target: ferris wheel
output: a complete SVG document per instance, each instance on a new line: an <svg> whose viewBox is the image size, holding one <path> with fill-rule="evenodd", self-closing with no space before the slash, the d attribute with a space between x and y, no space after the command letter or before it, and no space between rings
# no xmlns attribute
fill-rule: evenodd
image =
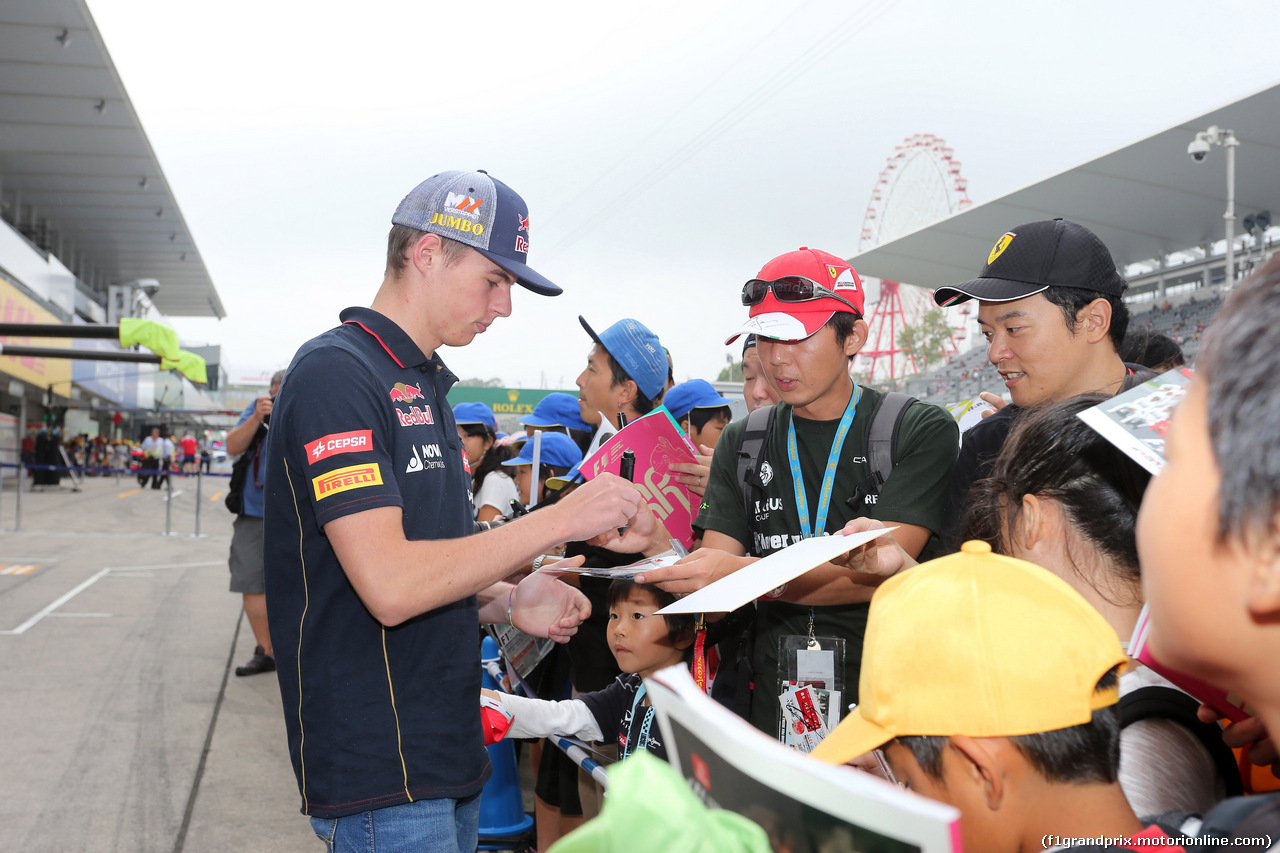
<svg viewBox="0 0 1280 853"><path fill-rule="evenodd" d="M914 134L895 147L876 179L864 217L858 248L863 251L916 230L971 206L967 191L967 181L961 174L961 164L943 138L930 134ZM908 355L897 344L900 330L918 322L933 304L929 290L894 281L866 279L868 305L875 304L868 317L870 334L856 365L873 381L894 381L915 370ZM951 348L954 353L968 336L969 309L964 306L949 310L948 321L953 329Z"/></svg>

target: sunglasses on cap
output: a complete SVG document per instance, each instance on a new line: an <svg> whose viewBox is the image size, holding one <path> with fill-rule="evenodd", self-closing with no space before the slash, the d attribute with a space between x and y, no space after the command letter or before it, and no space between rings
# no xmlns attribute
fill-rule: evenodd
<svg viewBox="0 0 1280 853"><path fill-rule="evenodd" d="M818 300L825 298L833 298L845 304L860 317L861 313L853 304L828 288L808 278L800 276L786 276L772 281L757 279L750 280L744 285L742 293L742 305L753 306L762 302L771 289L778 302L789 303L798 303Z"/></svg>

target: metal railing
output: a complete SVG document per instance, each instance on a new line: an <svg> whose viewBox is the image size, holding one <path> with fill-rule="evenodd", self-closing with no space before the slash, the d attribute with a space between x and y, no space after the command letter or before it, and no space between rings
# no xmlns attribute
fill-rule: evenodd
<svg viewBox="0 0 1280 853"><path fill-rule="evenodd" d="M31 471L59 471L71 475L73 492L80 492L84 474L114 475L118 484L121 475L133 477L163 477L167 489L164 536L181 535L173 532L173 478L195 479L194 537L201 536L202 483L206 477L229 479L230 473L204 473L199 470L193 474L164 469L133 469L125 468L19 463L0 463L0 518L3 518L3 492L7 471L15 470L17 474L14 532L22 531L24 497L27 473ZM77 481L75 475L80 475L82 479Z"/></svg>

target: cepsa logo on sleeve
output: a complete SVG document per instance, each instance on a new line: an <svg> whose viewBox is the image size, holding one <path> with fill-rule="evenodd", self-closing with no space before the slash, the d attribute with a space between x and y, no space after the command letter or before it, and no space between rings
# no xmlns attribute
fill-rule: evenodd
<svg viewBox="0 0 1280 853"><path fill-rule="evenodd" d="M350 490L384 484L378 462L344 467L316 477L312 481L316 499L320 500Z"/></svg>
<svg viewBox="0 0 1280 853"><path fill-rule="evenodd" d="M327 435L305 445L308 463L312 464L337 454L370 450L372 446L372 430L355 430Z"/></svg>

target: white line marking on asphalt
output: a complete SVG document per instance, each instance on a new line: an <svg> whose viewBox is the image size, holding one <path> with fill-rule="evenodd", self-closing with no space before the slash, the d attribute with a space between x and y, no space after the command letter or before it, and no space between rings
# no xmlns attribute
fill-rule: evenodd
<svg viewBox="0 0 1280 853"><path fill-rule="evenodd" d="M24 633L31 627L38 623L60 606L73 598L85 589L91 586L112 570L108 568L104 568L62 596L14 629L0 632L0 634L11 635L18 635Z"/></svg>
<svg viewBox="0 0 1280 853"><path fill-rule="evenodd" d="M157 569L186 568L210 566L225 565L227 560L220 560L216 561L210 561L176 564L169 563L165 564L140 565L116 567L109 567L109 571L113 572L144 571Z"/></svg>
<svg viewBox="0 0 1280 853"><path fill-rule="evenodd" d="M105 567L48 605L16 628L11 630L0 630L0 635L20 635L50 615L61 606L108 574L115 572L143 569L183 568L222 565L224 561L207 561L203 562L180 564L164 564L124 567Z"/></svg>

